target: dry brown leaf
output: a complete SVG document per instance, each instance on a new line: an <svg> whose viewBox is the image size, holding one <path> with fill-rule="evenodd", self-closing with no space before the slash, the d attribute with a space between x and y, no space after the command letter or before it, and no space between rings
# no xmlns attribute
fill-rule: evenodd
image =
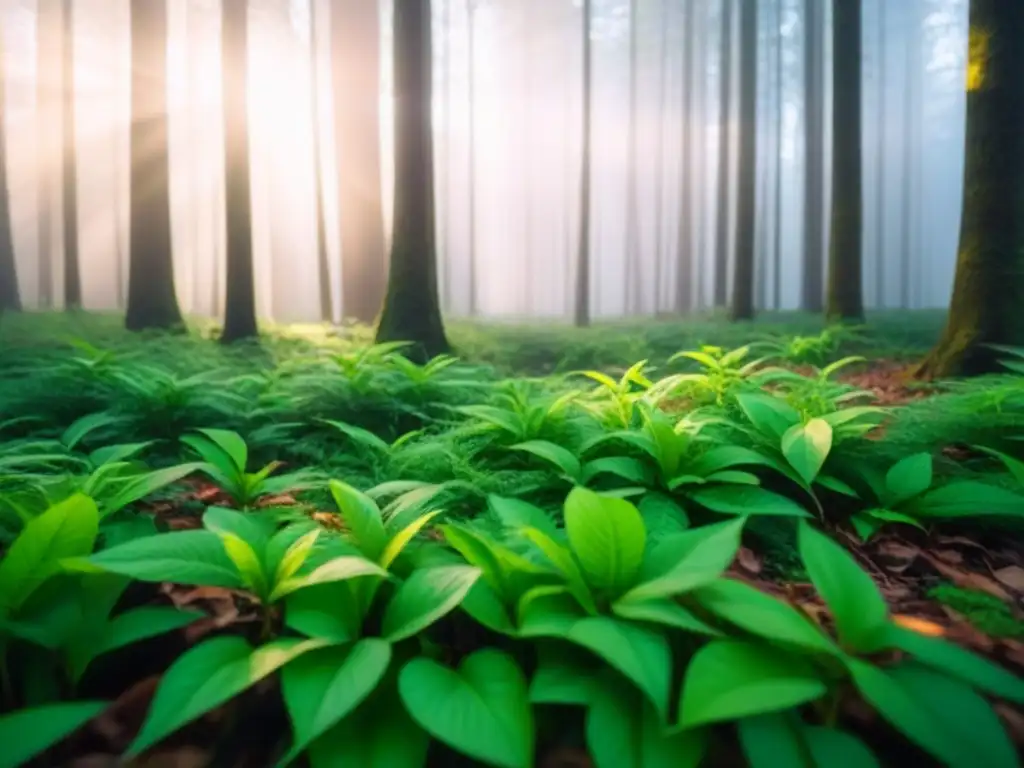
<svg viewBox="0 0 1024 768"><path fill-rule="evenodd" d="M964 560L962 553L958 551L949 549L943 549L939 550L932 550L931 554L946 563L952 565L962 565Z"/></svg>
<svg viewBox="0 0 1024 768"><path fill-rule="evenodd" d="M900 614L892 615L892 621L897 625L923 635L934 637L943 637L946 633L945 628L933 622L920 618L912 616Z"/></svg>
<svg viewBox="0 0 1024 768"><path fill-rule="evenodd" d="M976 628L964 615L945 605L940 604L940 609L949 619L951 623L947 631L947 637L950 641L986 654L992 653L996 647L996 642L991 636Z"/></svg>
<svg viewBox="0 0 1024 768"><path fill-rule="evenodd" d="M763 558L746 547L741 547L738 552L737 557L737 561L743 569L753 574L760 574L763 568Z"/></svg>
<svg viewBox="0 0 1024 768"><path fill-rule="evenodd" d="M1016 565L1001 568L993 572L993 576L1002 584L1018 592L1024 593L1024 568Z"/></svg>
<svg viewBox="0 0 1024 768"><path fill-rule="evenodd" d="M993 579L978 573L967 571L954 567L927 553L922 552L922 556L942 575L950 580L958 587L965 589L972 589L985 592L1008 603L1013 603L1013 597L1006 589Z"/></svg>
<svg viewBox="0 0 1024 768"><path fill-rule="evenodd" d="M993 704L993 708L1003 721L1010 736L1016 745L1024 745L1024 715L1019 708L1016 708L1003 702Z"/></svg>

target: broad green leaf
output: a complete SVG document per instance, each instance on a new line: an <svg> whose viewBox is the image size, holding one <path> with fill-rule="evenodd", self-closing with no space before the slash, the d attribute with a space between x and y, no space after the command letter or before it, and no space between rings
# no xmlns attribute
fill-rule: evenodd
<svg viewBox="0 0 1024 768"><path fill-rule="evenodd" d="M566 477L575 482L582 482L582 466L578 457L567 449L550 441L538 440L532 440L512 445L511 449L530 453L548 462L558 468Z"/></svg>
<svg viewBox="0 0 1024 768"><path fill-rule="evenodd" d="M462 609L478 623L487 628L498 633L513 636L518 633L508 608L496 591L492 588L488 582L481 578L471 588L461 604Z"/></svg>
<svg viewBox="0 0 1024 768"><path fill-rule="evenodd" d="M310 637L322 639L335 644L351 643L362 634L363 610L359 596L351 587L354 582L331 582L302 589L288 595L285 600L285 625L291 629Z"/></svg>
<svg viewBox="0 0 1024 768"><path fill-rule="evenodd" d="M412 718L431 735L464 754L487 763L505 768L529 768L533 765L535 731L526 680L512 657L494 649L483 649L464 659L457 671L423 657L412 659L399 674L399 689L402 700Z"/></svg>
<svg viewBox="0 0 1024 768"><path fill-rule="evenodd" d="M98 534L99 516L95 502L81 494L76 494L50 508L27 522L0 561L0 613L14 610L21 606L42 583L60 568L61 560L84 556L91 552Z"/></svg>
<svg viewBox="0 0 1024 768"><path fill-rule="evenodd" d="M220 636L206 641L188 650L173 663L162 678L143 726L126 753L125 757L135 757L191 721L240 694L254 684L304 653L323 646L322 641L286 639L278 640L254 649L242 637Z"/></svg>
<svg viewBox="0 0 1024 768"><path fill-rule="evenodd" d="M531 703L587 706L591 700L595 683L596 670L594 664L588 664L575 649L567 646L571 652L562 652L563 646L540 647L541 655L536 669L530 682L529 694Z"/></svg>
<svg viewBox="0 0 1024 768"><path fill-rule="evenodd" d="M931 487L933 476L933 465L932 456L928 453L922 452L905 457L890 468L885 476L885 486L891 498L886 501L893 506L924 493Z"/></svg>
<svg viewBox="0 0 1024 768"><path fill-rule="evenodd" d="M721 471L741 466L764 466L776 469L777 463L775 459L763 455L752 449L741 446L727 445L721 445L710 449L690 465L690 470L696 475L705 477Z"/></svg>
<svg viewBox="0 0 1024 768"><path fill-rule="evenodd" d="M465 566L442 566L417 570L398 588L385 609L382 624L382 635L392 643L412 636L425 629L459 606L481 574L480 568Z"/></svg>
<svg viewBox="0 0 1024 768"><path fill-rule="evenodd" d="M831 766L842 766L846 768L880 768L880 763L873 753L860 739L846 732L821 726L810 726L801 724L800 733L816 767L827 768Z"/></svg>
<svg viewBox="0 0 1024 768"><path fill-rule="evenodd" d="M878 649L881 634L887 625L888 608L872 578L861 568L847 551L830 537L803 522L799 530L799 551L812 582L832 613L841 642L858 651L872 652Z"/></svg>
<svg viewBox="0 0 1024 768"><path fill-rule="evenodd" d="M565 547L540 530L533 528L523 528L522 532L542 553L548 561L552 563L565 579L568 590L579 603L588 613L597 614L597 608L588 586L571 552Z"/></svg>
<svg viewBox="0 0 1024 768"><path fill-rule="evenodd" d="M253 513L220 507L211 507L204 513L202 521L204 528L219 535L230 534L248 543L255 549L261 550L265 547L276 527L276 523L269 517Z"/></svg>
<svg viewBox="0 0 1024 768"><path fill-rule="evenodd" d="M680 704L680 725L686 728L783 710L821 698L828 690L819 673L800 656L779 651L766 644L732 640L714 640L695 653L685 673Z"/></svg>
<svg viewBox="0 0 1024 768"><path fill-rule="evenodd" d="M268 587L266 577L263 572L262 563L259 557L250 545L244 539L232 534L220 534L225 551L237 569L246 587L252 591L261 598L266 595Z"/></svg>
<svg viewBox="0 0 1024 768"><path fill-rule="evenodd" d="M647 543L648 549L663 537L686 530L689 525L688 515L678 501L664 494L655 492L644 494L637 504L638 509L643 519L647 534Z"/></svg>
<svg viewBox="0 0 1024 768"><path fill-rule="evenodd" d="M159 469L144 473L127 482L114 493L101 499L101 517L106 517L134 503L139 501L153 493L194 473L203 466L199 463L187 463Z"/></svg>
<svg viewBox="0 0 1024 768"><path fill-rule="evenodd" d="M922 530L926 530L924 526L917 520L909 515L882 508L875 508L865 510L858 514L871 518L878 522L879 526L889 523L895 523L909 525Z"/></svg>
<svg viewBox="0 0 1024 768"><path fill-rule="evenodd" d="M294 743L287 756L280 761L279 766L288 766L315 740L348 715L372 693L387 671L392 655L390 643L377 638L365 638L350 646L335 646L310 651L284 667L281 680L282 693L294 733Z"/></svg>
<svg viewBox="0 0 1024 768"><path fill-rule="evenodd" d="M741 518L719 528L696 544L672 569L660 576L636 585L620 598L620 603L648 600L676 596L713 582L722 575L734 559L739 548L741 535L746 519Z"/></svg>
<svg viewBox="0 0 1024 768"><path fill-rule="evenodd" d="M694 730L671 734L667 734L654 708L636 691L632 690L619 679L603 674L592 686L591 702L586 721L586 734L588 750L597 768L698 768L707 752L707 739L705 731Z"/></svg>
<svg viewBox="0 0 1024 768"><path fill-rule="evenodd" d="M1024 516L1024 496L1017 494L996 486L976 481L963 480L950 482L937 488L931 489L921 496L907 502L910 511L919 518L951 518L997 516L1020 517Z"/></svg>
<svg viewBox="0 0 1024 768"><path fill-rule="evenodd" d="M242 587L238 572L225 550L218 535L205 529L172 532L135 540L104 550L89 557L86 562L107 572L116 573L149 582L164 582L233 588Z"/></svg>
<svg viewBox="0 0 1024 768"><path fill-rule="evenodd" d="M587 462L582 468L582 481L588 482L595 477L605 474L613 475L634 484L647 485L651 482L651 473L646 465L637 459L629 457L614 456L598 458Z"/></svg>
<svg viewBox="0 0 1024 768"><path fill-rule="evenodd" d="M299 589L327 583L345 581L367 576L379 578L388 578L388 572L363 556L342 556L330 560L304 575L297 576L278 583L269 598L272 602Z"/></svg>
<svg viewBox="0 0 1024 768"><path fill-rule="evenodd" d="M380 509L372 499L349 485L332 479L329 484L332 496L355 544L368 558L377 561L387 544L387 537Z"/></svg>
<svg viewBox="0 0 1024 768"><path fill-rule="evenodd" d="M321 533L320 529L314 528L301 536L290 544L275 567L274 586L293 577L307 561ZM285 535L288 529L283 529L277 536Z"/></svg>
<svg viewBox="0 0 1024 768"><path fill-rule="evenodd" d="M0 716L0 768L17 768L74 732L103 711L108 705L103 702L84 701L80 702L54 704L17 710Z"/></svg>
<svg viewBox="0 0 1024 768"><path fill-rule="evenodd" d="M646 532L643 519L636 507L627 501L603 496L582 487L576 487L568 495L565 502L565 524L571 548L578 559L590 585L600 589L622 590L629 587L635 579L642 564L646 541Z"/></svg>
<svg viewBox="0 0 1024 768"><path fill-rule="evenodd" d="M436 517L441 513L441 509L422 515L396 533L387 543L379 557L379 562L383 568L387 569L421 530Z"/></svg>
<svg viewBox="0 0 1024 768"><path fill-rule="evenodd" d="M768 714L757 715L740 719L737 725L739 741L750 768L829 768L829 766L846 766L843 762L810 767L804 757L803 745L788 713L784 712L772 712Z"/></svg>
<svg viewBox="0 0 1024 768"><path fill-rule="evenodd" d="M698 589L695 594L701 605L710 612L750 633L778 643L815 652L834 654L839 652L830 638L804 615L790 605L741 582L724 578Z"/></svg>
<svg viewBox="0 0 1024 768"><path fill-rule="evenodd" d="M551 516L544 510L534 505L519 499L502 497L495 495L488 495L488 505L505 527L513 529L530 528L535 528L550 536L557 536L557 528Z"/></svg>
<svg viewBox="0 0 1024 768"><path fill-rule="evenodd" d="M460 554L469 564L481 569L483 578L499 595L505 591L505 567L494 543L484 535L465 525L450 523L440 527L447 543Z"/></svg>
<svg viewBox="0 0 1024 768"><path fill-rule="evenodd" d="M780 398L765 394L737 394L736 401L753 426L761 433L767 435L772 435L780 439L790 427L800 422L800 414Z"/></svg>
<svg viewBox="0 0 1024 768"><path fill-rule="evenodd" d="M699 488L689 493L689 498L712 511L723 514L746 515L760 515L810 517L810 513L800 505L789 498L772 492L758 486L742 485L717 485Z"/></svg>
<svg viewBox="0 0 1024 768"><path fill-rule="evenodd" d="M388 443L372 432L362 428L339 421L324 419L323 421L354 440L354 441L363 445L369 446L382 453L386 454L390 451L391 447Z"/></svg>
<svg viewBox="0 0 1024 768"><path fill-rule="evenodd" d="M612 604L612 612L618 617L634 621L651 623L674 628L687 632L710 636L720 636L720 632L695 616L676 602L669 599L656 599L627 602L621 599Z"/></svg>
<svg viewBox="0 0 1024 768"><path fill-rule="evenodd" d="M663 720L667 718L669 690L672 676L672 663L670 650L666 635L662 632L653 630L621 620L603 616L593 616L578 620L568 633L567 639L595 653L633 682L647 697Z"/></svg>
<svg viewBox="0 0 1024 768"><path fill-rule="evenodd" d="M856 499L860 499L860 494L847 483L835 477L828 475L819 474L815 479L815 484L825 488L836 493Z"/></svg>
<svg viewBox="0 0 1024 768"><path fill-rule="evenodd" d="M824 419L814 418L805 424L792 426L781 438L781 447L783 454L807 485L811 484L820 471L832 447L832 428Z"/></svg>
<svg viewBox="0 0 1024 768"><path fill-rule="evenodd" d="M196 430L211 441L228 456L236 469L240 472L245 472L248 461L248 449L244 440L236 433L228 430L207 428Z"/></svg>
<svg viewBox="0 0 1024 768"><path fill-rule="evenodd" d="M517 622L520 637L547 637L566 638L577 621L585 615L579 603L569 592L567 587L559 585L544 585L529 589L521 597L517 605Z"/></svg>

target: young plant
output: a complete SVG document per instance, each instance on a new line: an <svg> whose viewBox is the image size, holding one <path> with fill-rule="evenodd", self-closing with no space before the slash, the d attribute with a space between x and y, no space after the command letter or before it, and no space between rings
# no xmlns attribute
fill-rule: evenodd
<svg viewBox="0 0 1024 768"><path fill-rule="evenodd" d="M476 404L454 407L456 411L479 421L485 431L500 434L504 439L520 442L545 438L565 415L569 405L580 396L574 391L551 397L537 397L527 385L511 382L495 395L495 405Z"/></svg>
<svg viewBox="0 0 1024 768"><path fill-rule="evenodd" d="M610 414L609 420L620 428L629 428L634 422L635 404L644 399L646 394L654 384L644 373L648 360L643 360L636 363L624 372L618 380L598 371L583 371L579 374L597 382L598 386L590 395L589 399L579 401L600 417Z"/></svg>
<svg viewBox="0 0 1024 768"><path fill-rule="evenodd" d="M676 374L663 379L653 386L651 392L652 402L660 402L668 398L683 397L698 405L714 404L723 407L727 397L749 385L763 365L765 357L747 361L751 349L748 345L729 351L713 346L703 346L700 350L682 351L669 358L669 364L681 359L688 359L697 362L702 370L697 373Z"/></svg>

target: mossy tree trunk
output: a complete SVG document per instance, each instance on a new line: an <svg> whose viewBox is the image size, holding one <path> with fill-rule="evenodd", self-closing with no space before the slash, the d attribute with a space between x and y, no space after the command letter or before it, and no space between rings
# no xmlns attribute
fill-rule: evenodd
<svg viewBox="0 0 1024 768"><path fill-rule="evenodd" d="M222 63L225 154L226 230L226 279L225 318L221 341L227 343L258 336L255 302L248 118L248 0L222 0Z"/></svg>
<svg viewBox="0 0 1024 768"><path fill-rule="evenodd" d="M916 372L923 379L998 371L1000 353L988 345L1024 345L1024 145L1024 20L1024 3L1001 0L972 0L970 8L970 38L967 84L967 119L964 194L959 250L948 322L938 343Z"/></svg>
<svg viewBox="0 0 1024 768"><path fill-rule="evenodd" d="M422 360L447 352L449 348L442 321L438 297L432 121L431 28L431 0L404 0L394 5L393 18L395 153L394 217L389 276L383 310L377 331L377 342L406 341L414 343L408 356Z"/></svg>
<svg viewBox="0 0 1024 768"><path fill-rule="evenodd" d="M131 132L129 285L127 303L126 328L133 331L150 328L167 329L183 326L183 320L175 293L170 208L167 93L167 32L168 24L166 0L135 0L130 4L132 81L131 92Z"/></svg>
<svg viewBox="0 0 1024 768"><path fill-rule="evenodd" d="M740 137L738 154L737 229L734 276L730 315L733 320L753 319L754 314L754 277L756 172L757 144L757 93L756 88L757 66L757 0L739 0L740 14L740 93L739 116Z"/></svg>
<svg viewBox="0 0 1024 768"><path fill-rule="evenodd" d="M834 0L833 9L834 62L833 67L833 138L832 217L827 304L826 313L828 318L838 321L859 321L863 319L862 282L862 182L861 37L861 0Z"/></svg>
<svg viewBox="0 0 1024 768"><path fill-rule="evenodd" d="M62 34L61 53L63 105L61 115L62 147L62 197L64 253L64 301L66 309L76 309L82 306L82 295L78 229L78 193L75 84L74 79L74 17L73 0L62 0Z"/></svg>
<svg viewBox="0 0 1024 768"><path fill-rule="evenodd" d="M341 312L346 317L367 323L373 323L380 313L387 280L386 246L381 189L380 104L380 20L379 3L366 0L334 0L330 3L332 75L337 156L341 252L342 302Z"/></svg>
<svg viewBox="0 0 1024 768"><path fill-rule="evenodd" d="M10 193L7 175L6 131L7 115L5 96L6 76L6 68L4 64L4 51L0 39L0 313L6 310L17 311L21 309L21 305L15 259L11 216Z"/></svg>

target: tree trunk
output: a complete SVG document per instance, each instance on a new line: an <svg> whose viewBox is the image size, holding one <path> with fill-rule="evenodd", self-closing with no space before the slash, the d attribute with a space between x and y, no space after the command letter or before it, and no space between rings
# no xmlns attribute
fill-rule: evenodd
<svg viewBox="0 0 1024 768"><path fill-rule="evenodd" d="M978 374L998 370L1001 353L987 345L1024 345L1024 216L1024 139L1024 53L1019 43L1024 39L1024 4L999 0L972 0L970 8L970 37L967 85L967 114L964 198L956 273L947 325L938 343L916 372L922 378Z"/></svg>
<svg viewBox="0 0 1024 768"><path fill-rule="evenodd" d="M342 314L361 322L372 323L380 313L387 277L387 268L381 185L380 96L380 26L379 3L366 0L334 0L331 5L334 112L338 170L342 274Z"/></svg>
<svg viewBox="0 0 1024 768"><path fill-rule="evenodd" d="M62 88L63 97L62 122L63 174L62 187L64 250L64 302L67 309L81 308L82 296L79 254L77 184L76 117L74 69L74 16L72 0L63 0L62 11Z"/></svg>
<svg viewBox="0 0 1024 768"><path fill-rule="evenodd" d="M6 310L17 311L21 310L21 304L14 249L10 200L10 186L8 180L6 132L7 127L6 90L6 70L5 53L2 40L0 40L0 313Z"/></svg>
<svg viewBox="0 0 1024 768"><path fill-rule="evenodd" d="M916 73L921 66L920 49L920 9L916 6L917 0L904 0L906 16L905 69L905 81L903 128L902 186L901 195L902 201L900 264L900 309L909 309L911 304L911 265L913 260L911 232L915 205L913 183L916 164L915 148L919 146L919 139L914 130L915 112L919 107L916 102Z"/></svg>
<svg viewBox="0 0 1024 768"><path fill-rule="evenodd" d="M581 158L580 179L580 206L576 269L575 324L581 328L590 324L590 258L591 152L592 71L592 47L591 38L592 0L583 0L582 11L582 42L583 74L582 83L583 93Z"/></svg>
<svg viewBox="0 0 1024 768"><path fill-rule="evenodd" d="M248 117L248 0L222 0L222 53L226 210L226 279L225 320L221 341L227 343L258 336L255 301Z"/></svg>
<svg viewBox="0 0 1024 768"><path fill-rule="evenodd" d="M467 187L468 203L468 231L469 253L468 272L469 294L469 315L474 318L479 313L477 275L477 260L478 254L476 232L477 204L476 195L476 146L477 140L476 117L476 32L475 28L476 18L476 0L467 0L468 91L467 96L467 109L469 122L468 173Z"/></svg>
<svg viewBox="0 0 1024 768"><path fill-rule="evenodd" d="M408 355L421 361L443 353L449 348L439 307L435 231L433 136L432 131L431 0L395 3L393 14L393 40L395 111L395 188L391 265L385 302L377 334L377 342L408 341L414 344Z"/></svg>
<svg viewBox="0 0 1024 768"><path fill-rule="evenodd" d="M785 94L785 85L783 77L783 40L782 36L783 16L783 0L779 0L775 5L774 54L776 93L774 124L775 129L774 142L774 159L775 167L772 210L772 251L774 264L776 299L774 308L778 311L781 307L782 243L783 194L783 109Z"/></svg>
<svg viewBox="0 0 1024 768"><path fill-rule="evenodd" d="M659 73L659 103L657 115L656 161L657 177L655 185L654 215L655 219L654 244L654 265L653 269L654 285L654 297L653 312L656 316L661 308L664 223L664 126L666 121L667 87L668 78L665 65L668 48L668 0L662 0L660 8L660 25L658 69Z"/></svg>
<svg viewBox="0 0 1024 768"><path fill-rule="evenodd" d="M61 0L39 0L37 8L37 74L38 158L37 162L39 184L37 201L38 219L38 252L39 308L50 309L54 302L54 215L56 134L55 125L59 120L59 111L62 107L56 85L60 82L62 69L61 50Z"/></svg>
<svg viewBox="0 0 1024 768"><path fill-rule="evenodd" d="M327 323L332 323L334 318L326 228L326 210L323 191L323 145L321 129L321 109L319 68L317 38L317 7L320 0L309 0L310 24L310 64L314 165L315 200L317 227L316 234L320 308L321 320Z"/></svg>
<svg viewBox="0 0 1024 768"><path fill-rule="evenodd" d="M877 136L875 181L876 185L875 209L876 249L874 260L875 308L884 308L886 304L885 298L886 230L886 187L887 109L887 52L886 48L887 4L884 0L879 1L879 11L878 48L879 52L878 75Z"/></svg>
<svg viewBox="0 0 1024 768"><path fill-rule="evenodd" d="M729 225L732 199L730 165L731 134L730 130L731 92L733 48L733 17L731 0L722 0L720 82L720 108L718 162L717 174L716 243L713 302L714 306L721 307L727 305L728 285L728 272L730 261Z"/></svg>
<svg viewBox="0 0 1024 768"><path fill-rule="evenodd" d="M148 328L168 329L184 324L175 293L170 210L167 92L167 0L134 0L130 6L132 81L131 101L132 119L131 125L130 258L126 327L133 331Z"/></svg>
<svg viewBox="0 0 1024 768"><path fill-rule="evenodd" d="M632 314L639 311L642 287L642 274L638 190L638 138L637 134L639 37L638 32L638 0L630 0L629 9L630 36L629 43L629 96L627 193L625 260L626 272L626 314Z"/></svg>
<svg viewBox="0 0 1024 768"><path fill-rule="evenodd" d="M752 319L754 315L754 270L757 125L756 117L757 93L756 87L757 67L757 0L740 0L740 96L739 115L740 137L738 159L739 170L737 212L737 235L731 313L732 320Z"/></svg>
<svg viewBox="0 0 1024 768"><path fill-rule="evenodd" d="M833 94L833 141L832 216L827 315L832 320L859 321L863 319L862 291L862 163L861 98L861 0L833 0Z"/></svg>
<svg viewBox="0 0 1024 768"><path fill-rule="evenodd" d="M822 253L824 245L824 132L824 7L820 0L804 0L805 157L804 172L804 208L802 304L805 310L818 313L823 309L824 279L824 259Z"/></svg>
<svg viewBox="0 0 1024 768"><path fill-rule="evenodd" d="M696 33L695 28L695 10L693 2L684 2L683 21L681 123L681 161L679 217L677 236L676 273L673 311L680 314L689 313L692 309L693 247L692 227L694 222L692 196L693 179L692 174L694 154L693 147L693 90Z"/></svg>

